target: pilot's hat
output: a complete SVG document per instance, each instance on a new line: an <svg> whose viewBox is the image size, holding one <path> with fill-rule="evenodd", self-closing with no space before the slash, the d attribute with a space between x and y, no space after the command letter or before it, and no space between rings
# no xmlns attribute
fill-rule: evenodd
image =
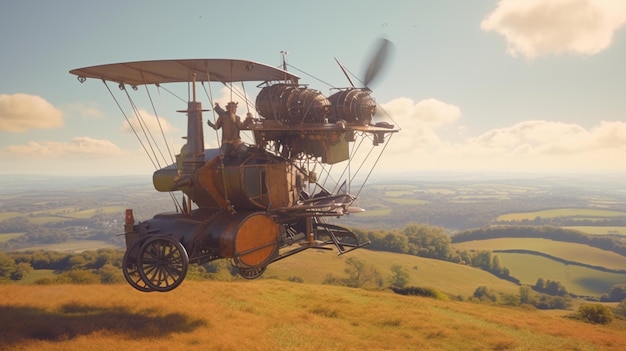
<svg viewBox="0 0 626 351"><path fill-rule="evenodd" d="M236 107L238 106L238 102L231 102L233 101L229 102L226 106L226 107L230 107L232 106Z"/></svg>

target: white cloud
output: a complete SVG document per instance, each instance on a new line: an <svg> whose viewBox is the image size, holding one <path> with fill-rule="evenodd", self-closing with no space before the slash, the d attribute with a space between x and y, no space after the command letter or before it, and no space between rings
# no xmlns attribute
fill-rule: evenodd
<svg viewBox="0 0 626 351"><path fill-rule="evenodd" d="M39 129L56 128L63 126L63 116L62 112L44 99L38 96L25 94L14 94L12 95L0 94L0 131L12 132L13 133L25 132L30 129L41 128Z"/></svg>
<svg viewBox="0 0 626 351"><path fill-rule="evenodd" d="M508 52L514 56L521 55L529 58L533 58L543 55L570 53L584 55L593 55L607 48L611 45L614 33L626 23L626 0L502 0L498 4L496 9L485 18L481 24L481 28L486 31L495 31L506 38L508 45Z"/></svg>
<svg viewBox="0 0 626 351"><path fill-rule="evenodd" d="M463 137L458 141L451 141L443 135L442 130L447 125L457 122L462 112L455 106L433 99L426 100L416 103L409 99L404 98L394 100L382 106L403 129L393 137L390 144L382 158L381 165L382 169L408 171L456 170L487 171L497 170L504 171L608 171L613 170L626 171L626 162L622 161L626 151L626 122L618 121L603 121L590 128L571 123L537 120L524 121L511 126L492 129L474 137Z"/></svg>
<svg viewBox="0 0 626 351"><path fill-rule="evenodd" d="M82 103L75 103L67 106L67 109L74 111L84 118L89 119L97 119L102 117L103 115L102 111L94 104Z"/></svg>
<svg viewBox="0 0 626 351"><path fill-rule="evenodd" d="M101 139L95 139L87 137L75 137L69 142L39 142L31 141L23 145L12 145L7 147L7 151L15 157L44 158L51 158L82 157L86 156L90 157L97 156L118 156L121 152L119 147L110 141Z"/></svg>
<svg viewBox="0 0 626 351"><path fill-rule="evenodd" d="M126 121L123 122L122 127L122 131L126 133L132 133L134 131L142 135L145 129L145 132L160 135L162 130L166 134L173 130L172 125L163 117L158 117L140 108L138 111L139 119L136 114L129 120L131 125Z"/></svg>
<svg viewBox="0 0 626 351"><path fill-rule="evenodd" d="M456 106L431 98L416 103L412 100L408 98L397 98L386 104L382 105L382 109L392 117L399 125L402 129L402 133L395 137L394 144L399 144L396 148L396 152L407 152L412 148L434 146L439 145L441 142L435 131L435 129L454 122L460 118L461 114L460 109Z"/></svg>

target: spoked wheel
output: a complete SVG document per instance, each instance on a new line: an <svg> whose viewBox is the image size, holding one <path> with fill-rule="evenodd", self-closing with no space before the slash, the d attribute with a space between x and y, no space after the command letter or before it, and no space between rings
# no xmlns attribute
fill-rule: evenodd
<svg viewBox="0 0 626 351"><path fill-rule="evenodd" d="M149 292L154 291L144 281L138 271L137 259L139 250L141 245L142 241L138 241L130 247L132 248L127 249L124 255L122 265L123 273L126 280L132 287L142 292Z"/></svg>
<svg viewBox="0 0 626 351"><path fill-rule="evenodd" d="M251 280L260 277L265 271L267 267L268 266L262 266L264 267L252 268L244 268L240 267L239 269L239 273L243 278Z"/></svg>
<svg viewBox="0 0 626 351"><path fill-rule="evenodd" d="M143 281L150 288L156 291L163 292L171 291L182 283L187 273L189 263L189 259L186 251L180 242L168 236L156 236L147 240L141 247L138 254L137 269Z"/></svg>

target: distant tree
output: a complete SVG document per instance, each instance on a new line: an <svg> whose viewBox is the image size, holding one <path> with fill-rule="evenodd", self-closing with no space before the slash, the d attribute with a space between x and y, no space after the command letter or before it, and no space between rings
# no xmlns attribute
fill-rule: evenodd
<svg viewBox="0 0 626 351"><path fill-rule="evenodd" d="M11 276L15 271L15 261L7 255L2 251L0 251L0 282L10 280Z"/></svg>
<svg viewBox="0 0 626 351"><path fill-rule="evenodd" d="M481 301L492 302L496 302L497 300L497 295L488 288L489 287L483 286L479 286L475 291L473 295L473 296Z"/></svg>
<svg viewBox="0 0 626 351"><path fill-rule="evenodd" d="M501 304L511 306L518 306L521 304L521 300L520 295L516 294L500 293L500 295L499 300Z"/></svg>
<svg viewBox="0 0 626 351"><path fill-rule="evenodd" d="M100 282L104 284L114 284L123 282L124 278L122 273L120 269L116 267L111 264L105 264L101 269L96 270L96 274L100 276Z"/></svg>
<svg viewBox="0 0 626 351"><path fill-rule="evenodd" d="M553 296L542 294L537 298L535 298L533 304L536 308L541 309L569 309L572 305L571 299L567 296Z"/></svg>
<svg viewBox="0 0 626 351"><path fill-rule="evenodd" d="M540 277L539 277L535 285L535 289L538 291L543 291L545 288L546 284L544 278Z"/></svg>
<svg viewBox="0 0 626 351"><path fill-rule="evenodd" d="M31 263L21 262L15 265L15 271L10 275L11 280L15 280L16 281L21 280L34 270L33 269L30 264Z"/></svg>
<svg viewBox="0 0 626 351"><path fill-rule="evenodd" d="M556 296L564 296L568 294L568 292L566 288L558 281L552 280L547 280L545 286L543 293L544 292L551 295Z"/></svg>
<svg viewBox="0 0 626 351"><path fill-rule="evenodd" d="M410 224L405 227L404 233L408 239L408 253L419 256L444 260L449 260L453 252L451 245L451 240L443 228L421 224Z"/></svg>
<svg viewBox="0 0 626 351"><path fill-rule="evenodd" d="M345 271L348 275L348 277L345 281L345 285L351 287L361 287L370 286L381 287L383 283L382 277L375 267L353 257L351 257L346 260L346 267Z"/></svg>
<svg viewBox="0 0 626 351"><path fill-rule="evenodd" d="M579 308L578 312L578 316L584 321L589 323L598 324L608 324L613 320L614 316L610 308L600 304L582 304Z"/></svg>
<svg viewBox="0 0 626 351"><path fill-rule="evenodd" d="M391 266L391 271L393 272L393 276L391 278L391 287L400 288L401 288L405 287L408 282L410 277L408 272L404 267L400 265L395 264Z"/></svg>
<svg viewBox="0 0 626 351"><path fill-rule="evenodd" d="M96 274L89 270L75 269L60 273L56 278L57 283L76 284L96 284L100 283L100 277Z"/></svg>
<svg viewBox="0 0 626 351"><path fill-rule="evenodd" d="M626 317L626 299L623 299L618 305L615 310L617 314L623 316L621 317Z"/></svg>
<svg viewBox="0 0 626 351"><path fill-rule="evenodd" d="M618 302L623 300L626 299L626 284L619 284L612 286L613 287L609 290L608 297L608 301L613 302Z"/></svg>
<svg viewBox="0 0 626 351"><path fill-rule="evenodd" d="M532 289L531 289L527 286L521 286L519 289L520 303L523 304L533 304L534 300L533 294L532 293Z"/></svg>

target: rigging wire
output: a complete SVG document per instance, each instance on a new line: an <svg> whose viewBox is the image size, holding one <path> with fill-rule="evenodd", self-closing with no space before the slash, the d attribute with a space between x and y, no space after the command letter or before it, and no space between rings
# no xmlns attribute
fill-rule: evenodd
<svg viewBox="0 0 626 351"><path fill-rule="evenodd" d="M210 88L210 77L208 69L206 73L207 75L207 85L209 86L208 90L204 83L204 81L201 81L201 85L212 107L214 106L214 102L213 98L212 91ZM221 148L221 140L217 131L218 130L213 128L218 145L218 148ZM213 114L212 112L213 118L213 124L217 123L216 112L214 108L212 108Z"/></svg>
<svg viewBox="0 0 626 351"><path fill-rule="evenodd" d="M124 88L123 91L125 92L130 104L144 135L146 142L150 148L152 152L153 156L158 168L162 168L155 150L154 142L154 138L152 138L153 142L151 144L149 136L151 134L147 132L148 128L139 110L134 101L128 92L128 90Z"/></svg>
<svg viewBox="0 0 626 351"><path fill-rule="evenodd" d="M336 88L335 86L322 80L321 79L306 72L290 64L287 64L289 67L294 69L299 72L312 78L332 88Z"/></svg>
<svg viewBox="0 0 626 351"><path fill-rule="evenodd" d="M176 163L174 156L174 151L173 153L169 146L169 142L167 142L165 134L162 128L161 129L162 135L164 139L164 142L167 148L172 164ZM163 106L163 99L161 93L161 88L160 84L155 84L156 88L157 86L157 91L162 112L163 111L167 111ZM159 125L161 128L161 125L159 121ZM173 144L172 147L174 146Z"/></svg>
<svg viewBox="0 0 626 351"><path fill-rule="evenodd" d="M118 100L115 96L105 80L102 80L106 88L116 104L118 108L124 117L136 138L142 147L148 158L152 164L156 171L159 167L155 161L151 156L145 144L137 131L131 122ZM181 207L173 192L169 192L169 195L172 200L177 211L180 211ZM124 86L120 85L123 90L126 90ZM126 92L126 93L128 97L128 93Z"/></svg>
<svg viewBox="0 0 626 351"><path fill-rule="evenodd" d="M157 166L152 158L149 153L143 142L139 136L139 135L131 123L127 115L124 111L119 102L115 96L112 92L105 80L104 79L102 80L106 88L109 92L128 124L135 135L137 139L147 155L149 159L155 168L156 170Z"/></svg>
<svg viewBox="0 0 626 351"><path fill-rule="evenodd" d="M153 110L157 124L158 125L165 144L169 153L170 158L171 156L171 151L169 150L169 146L166 139L165 140L165 135L161 124L159 116L153 101L152 96L146 84L145 86L146 92ZM154 143L156 148L161 156L162 159L165 164L167 160L158 144L154 138L153 134L150 131L148 127L148 132L150 135Z"/></svg>
<svg viewBox="0 0 626 351"><path fill-rule="evenodd" d="M358 197L358 196L363 189L368 180L379 161L382 155L389 144L390 140L394 133L390 133L390 134L382 149L378 155L375 161L358 191L356 196Z"/></svg>

